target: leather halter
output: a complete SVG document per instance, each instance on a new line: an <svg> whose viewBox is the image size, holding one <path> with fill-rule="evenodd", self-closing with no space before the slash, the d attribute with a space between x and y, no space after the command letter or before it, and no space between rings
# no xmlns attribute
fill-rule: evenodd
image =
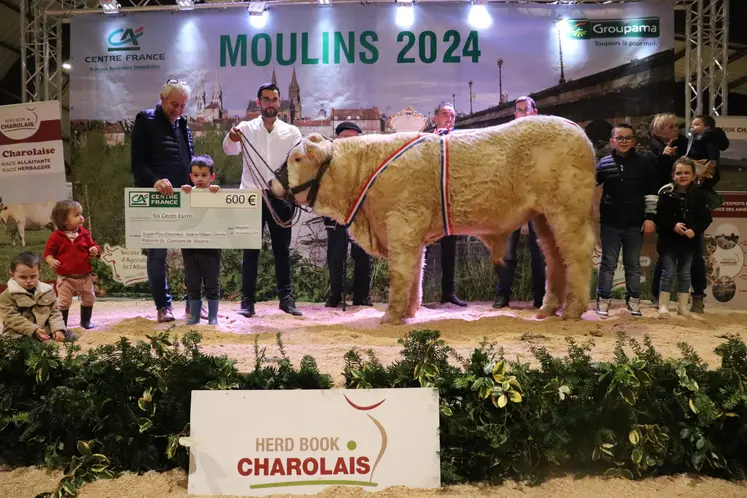
<svg viewBox="0 0 747 498"><path fill-rule="evenodd" d="M287 159L280 168L276 170L275 175L286 193L285 198L290 201L295 201L295 195L305 191L309 190L307 201L309 208L312 209L316 200L320 186L321 180L329 167L331 162L331 158L327 158L320 166L314 178L295 187L290 187L288 180L288 170Z"/></svg>

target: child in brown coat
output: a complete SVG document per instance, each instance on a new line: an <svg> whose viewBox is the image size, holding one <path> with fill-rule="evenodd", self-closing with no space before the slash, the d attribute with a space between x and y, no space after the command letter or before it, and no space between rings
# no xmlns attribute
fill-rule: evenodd
<svg viewBox="0 0 747 498"><path fill-rule="evenodd" d="M24 252L15 257L11 263L10 278L7 289L0 296L0 315L3 324L2 335L15 338L30 337L43 342L53 339L60 342L71 336L66 329L62 315L57 306L56 294L53 287L48 284L39 281L40 273L40 260L37 255L29 252Z"/></svg>

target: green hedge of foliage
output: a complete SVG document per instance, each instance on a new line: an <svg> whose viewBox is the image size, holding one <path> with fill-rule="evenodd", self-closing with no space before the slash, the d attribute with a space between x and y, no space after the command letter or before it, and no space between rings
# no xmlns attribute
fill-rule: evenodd
<svg viewBox="0 0 747 498"><path fill-rule="evenodd" d="M531 349L542 368L507 360L493 344L482 343L467 359L459 356L440 339L437 330L412 331L403 339L400 359L386 367L372 353L350 350L345 356L344 380L347 388L436 387L441 399L441 461L443 482L498 482L503 479L538 480L552 472L569 471L633 478L684 472L699 472L718 477L744 479L747 454L747 345L737 336L716 347L722 365L710 370L687 344L680 344L681 358L664 360L646 337L643 344L620 335L611 362L595 362L590 358L592 343L578 344L568 338L568 356L554 358L542 346ZM54 344L0 339L0 463L11 466L41 465L66 472L53 496L73 495L83 483L99 478L111 478L121 471L163 471L176 467L187 468L189 435L190 392L195 389L328 389L333 379L318 371L314 358L305 355L297 369L290 363L278 334L279 362L267 361L266 350L255 343L255 368L249 373L238 373L233 360L202 354L197 333L188 333L177 342L166 332L134 345L126 339L79 354L77 345L67 344L63 352Z"/></svg>

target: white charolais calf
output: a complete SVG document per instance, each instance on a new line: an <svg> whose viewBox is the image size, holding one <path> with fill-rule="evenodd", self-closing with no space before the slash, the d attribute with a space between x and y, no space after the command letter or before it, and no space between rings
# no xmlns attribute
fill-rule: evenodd
<svg viewBox="0 0 747 498"><path fill-rule="evenodd" d="M581 128L566 119L550 116L535 116L492 127L454 132L445 138L428 134L397 157L395 152L418 137L417 133L370 135L330 141L317 134L310 135L292 151L287 160L287 186L294 190L297 203L309 204L311 189L307 188L318 178L318 193L311 204L317 214L333 218L340 223L352 222L348 232L367 253L389 259L390 304L382 321L396 323L413 316L420 305L424 247L445 235L445 224L450 226L450 234L477 236L491 251L493 264L502 264L508 235L529 220L533 221L547 264L547 291L538 317L554 315L563 306L563 317L578 318L587 309L591 274L591 257L595 241L592 226L592 203L595 186L595 157L592 145ZM279 180L272 180L273 191L277 196L289 195ZM362 202L358 202L366 184L371 184Z"/></svg>

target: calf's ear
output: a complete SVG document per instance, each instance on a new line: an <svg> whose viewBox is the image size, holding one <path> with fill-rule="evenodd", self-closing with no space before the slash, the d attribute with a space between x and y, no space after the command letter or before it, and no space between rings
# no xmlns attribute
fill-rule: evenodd
<svg viewBox="0 0 747 498"><path fill-rule="evenodd" d="M305 138L309 142L315 143L319 143L325 140L323 136L321 134L317 133L311 133Z"/></svg>
<svg viewBox="0 0 747 498"><path fill-rule="evenodd" d="M304 142L305 155L307 159L315 162L319 163L323 162L326 157L327 152L325 148L312 140L308 139Z"/></svg>

